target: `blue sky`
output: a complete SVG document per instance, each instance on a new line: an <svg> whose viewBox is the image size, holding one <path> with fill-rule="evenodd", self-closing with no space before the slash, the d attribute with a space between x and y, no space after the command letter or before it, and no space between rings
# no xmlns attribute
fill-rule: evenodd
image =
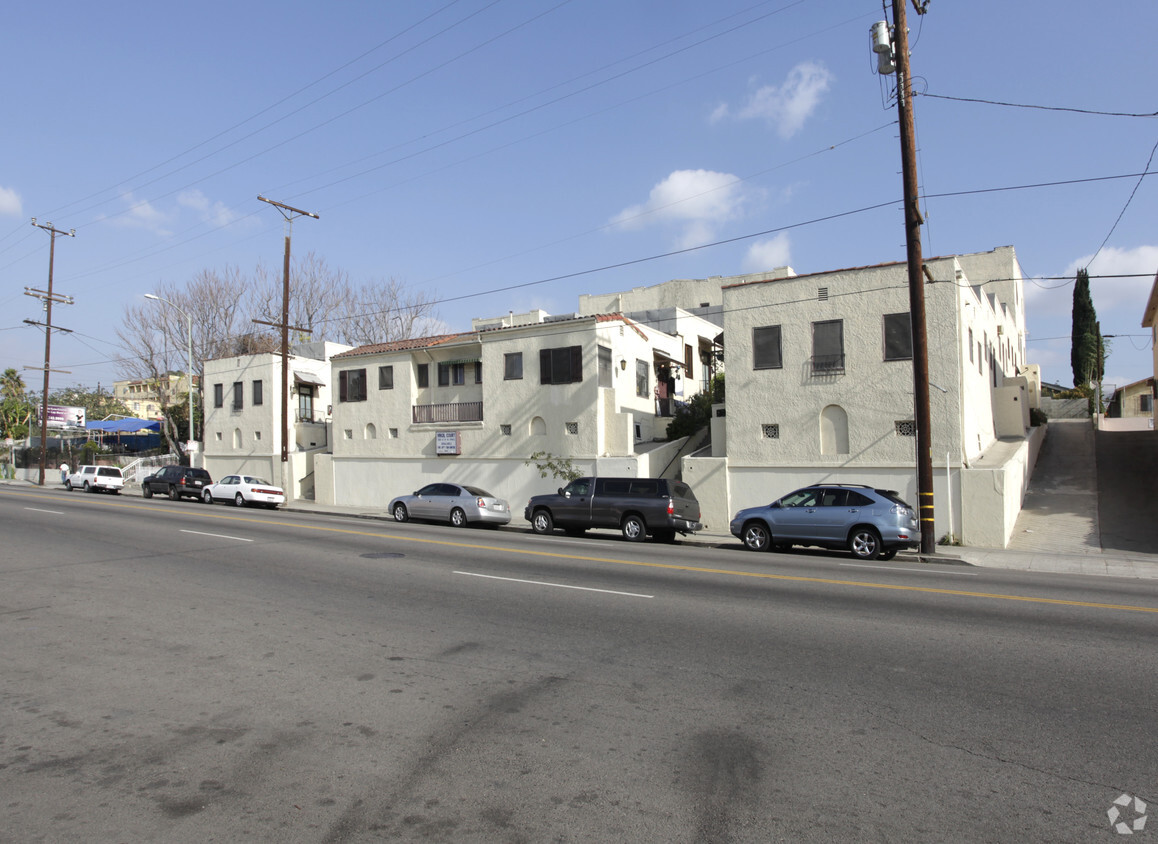
<svg viewBox="0 0 1158 844"><path fill-rule="evenodd" d="M53 386L109 384L118 377L116 335L123 309L162 282L182 284L203 269L281 267L283 220L258 193L321 215L294 224L294 255L312 251L359 282L392 277L445 301L437 309L446 329L467 329L470 318L538 307L557 314L575 310L577 295L790 265L800 274L904 259L899 143L889 78L874 74L869 27L884 16L880 0L715 0L416 0L405 2L65 3L12 5L5 12L0 162L0 368L43 367L43 333L22 321L42 319L38 303L23 290L47 284L49 237L28 219L77 232L56 242L54 288L76 304L54 309L54 322L75 332L53 337ZM1142 310L1158 265L1158 181L1124 177L1143 172L1158 140L1158 120L1057 110L1154 113L1158 2L1131 0L1090 8L1067 0L1019 3L931 1L927 16L909 14L914 83L921 96L915 100L926 257L1015 246L1026 274L1030 361L1041 363L1045 380L1069 385L1070 281L1089 261L1091 276L1143 273L1143 278L1093 278L1093 296L1104 334L1115 334L1105 381L1122 385L1154 374ZM946 98L999 101L1043 108L1000 106Z"/></svg>

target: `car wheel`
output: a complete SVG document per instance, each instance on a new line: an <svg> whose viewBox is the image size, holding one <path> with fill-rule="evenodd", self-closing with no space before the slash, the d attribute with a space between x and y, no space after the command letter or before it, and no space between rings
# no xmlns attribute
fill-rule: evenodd
<svg viewBox="0 0 1158 844"><path fill-rule="evenodd" d="M762 522L754 521L745 525L742 532L742 542L748 550L759 552L767 551L771 546L771 536L768 527Z"/></svg>
<svg viewBox="0 0 1158 844"><path fill-rule="evenodd" d="M551 514L546 510L537 510L532 515L531 523L533 532L540 534L548 534L552 532L554 527Z"/></svg>
<svg viewBox="0 0 1158 844"><path fill-rule="evenodd" d="M179 493L176 486L171 485L168 490L168 498L173 501L177 501L179 498Z"/></svg>
<svg viewBox="0 0 1158 844"><path fill-rule="evenodd" d="M153 492L151 488L147 485L142 485L142 494L143 498L149 499L153 496Z"/></svg>
<svg viewBox="0 0 1158 844"><path fill-rule="evenodd" d="M235 496L234 500L235 506L240 507L244 507L246 502L242 494L239 491Z"/></svg>
<svg viewBox="0 0 1158 844"><path fill-rule="evenodd" d="M851 554L859 560L876 560L881 552L881 539L876 530L870 527L859 527L854 529L849 538L848 547Z"/></svg>
<svg viewBox="0 0 1158 844"><path fill-rule="evenodd" d="M67 491L72 491L73 487L71 480L66 479L65 483L65 487Z"/></svg>
<svg viewBox="0 0 1158 844"><path fill-rule="evenodd" d="M85 480L83 488L83 492L89 493L94 492L89 482Z"/></svg>
<svg viewBox="0 0 1158 844"><path fill-rule="evenodd" d="M879 555L877 559L881 561L889 561L895 557L897 553L897 549L889 549L884 551Z"/></svg>
<svg viewBox="0 0 1158 844"><path fill-rule="evenodd" d="M642 518L634 514L630 514L624 518L621 527L622 536L629 541L637 542L642 541L646 538L646 526Z"/></svg>
<svg viewBox="0 0 1158 844"><path fill-rule="evenodd" d="M202 499L205 504L210 505L214 504L214 502L212 494L209 490L205 490L202 495Z"/></svg>
<svg viewBox="0 0 1158 844"><path fill-rule="evenodd" d="M408 511L405 505L400 502L393 507L393 516L396 522L404 522L408 521L409 517Z"/></svg>
<svg viewBox="0 0 1158 844"><path fill-rule="evenodd" d="M464 527L467 523L467 518L465 512L460 508L455 507L450 514L450 524L455 527Z"/></svg>

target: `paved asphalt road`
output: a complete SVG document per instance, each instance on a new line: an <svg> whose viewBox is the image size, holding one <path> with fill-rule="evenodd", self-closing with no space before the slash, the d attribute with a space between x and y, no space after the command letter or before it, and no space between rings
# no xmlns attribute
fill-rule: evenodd
<svg viewBox="0 0 1158 844"><path fill-rule="evenodd" d="M1041 575L953 566L856 566L839 557L656 545L358 520L0 486L0 678L0 841L235 841L738 842L799 841L1114 841L1106 812L1123 792L1157 803L1158 750L1151 738L1158 687L1158 585L1151 581Z"/></svg>

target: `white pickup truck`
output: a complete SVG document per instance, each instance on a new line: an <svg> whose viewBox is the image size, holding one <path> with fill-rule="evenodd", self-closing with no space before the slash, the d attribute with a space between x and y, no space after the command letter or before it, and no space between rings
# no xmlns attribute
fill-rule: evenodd
<svg viewBox="0 0 1158 844"><path fill-rule="evenodd" d="M65 479L65 489L72 490L78 488L82 489L86 492L106 491L115 494L119 494L124 485L124 478L120 467L108 466L82 465Z"/></svg>

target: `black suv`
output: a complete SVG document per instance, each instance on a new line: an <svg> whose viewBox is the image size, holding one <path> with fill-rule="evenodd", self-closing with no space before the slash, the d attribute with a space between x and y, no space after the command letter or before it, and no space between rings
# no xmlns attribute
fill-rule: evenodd
<svg viewBox="0 0 1158 844"><path fill-rule="evenodd" d="M641 542L649 534L661 541L672 542L676 533L687 534L704 529L700 519L700 506L691 489L682 482L660 478L601 477L597 478L586 477L574 480L553 494L535 496L530 499L524 513L535 533L550 533L558 526L570 534L580 534L590 528L610 528L620 530L625 539Z"/></svg>
<svg viewBox="0 0 1158 844"><path fill-rule="evenodd" d="M201 500L203 489L213 482L207 470L177 465L169 465L161 468L158 472L145 478L142 484L142 493L144 498L151 498L154 493L167 495L172 500L177 500L182 497L190 497Z"/></svg>

